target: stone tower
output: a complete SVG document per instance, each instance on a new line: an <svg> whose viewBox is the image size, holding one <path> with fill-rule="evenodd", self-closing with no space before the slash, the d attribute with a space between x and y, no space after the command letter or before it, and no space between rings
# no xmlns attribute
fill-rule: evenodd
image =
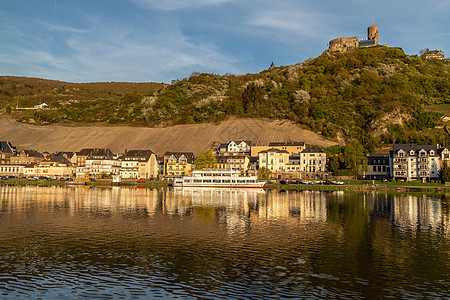
<svg viewBox="0 0 450 300"><path fill-rule="evenodd" d="M374 40L374 45L379 45L379 39L378 30L378 26L373 24L368 29L368 40Z"/></svg>

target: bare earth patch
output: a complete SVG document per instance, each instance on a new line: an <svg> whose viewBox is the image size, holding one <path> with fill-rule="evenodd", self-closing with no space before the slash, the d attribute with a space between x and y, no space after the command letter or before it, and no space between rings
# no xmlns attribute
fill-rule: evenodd
<svg viewBox="0 0 450 300"><path fill-rule="evenodd" d="M9 117L4 116L0 118L0 140L8 140L19 149L32 149L43 152L68 151L78 151L84 148L109 148L115 153L119 153L127 149L150 149L158 155L162 155L167 151L187 151L192 152L196 155L209 148L213 142L227 142L231 140L250 140L254 144L266 144L273 141L302 141L306 143L325 147L337 144L336 142L330 141L311 131L303 129L290 121L280 120L250 119L231 118L217 125L212 124L179 125L162 128L152 128L117 126L64 126L58 125L40 126L18 123Z"/></svg>

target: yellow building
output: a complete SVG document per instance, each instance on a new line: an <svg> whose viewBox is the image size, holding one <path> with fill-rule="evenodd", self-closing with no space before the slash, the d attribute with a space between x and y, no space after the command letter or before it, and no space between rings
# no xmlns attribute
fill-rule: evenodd
<svg viewBox="0 0 450 300"><path fill-rule="evenodd" d="M179 177L183 175L189 175L190 171L192 171L194 167L195 159L193 152L166 152L164 155L164 174L168 176Z"/></svg>

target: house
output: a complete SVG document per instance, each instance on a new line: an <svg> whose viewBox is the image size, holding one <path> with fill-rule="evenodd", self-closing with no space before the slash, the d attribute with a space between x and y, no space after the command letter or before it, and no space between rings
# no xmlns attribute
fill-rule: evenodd
<svg viewBox="0 0 450 300"><path fill-rule="evenodd" d="M112 153L110 149L100 149L96 148L94 149L84 149L77 153L77 169L76 173L78 178L82 178L84 176L88 176L98 178L113 175L118 175L120 172L120 168L121 164L117 156Z"/></svg>
<svg viewBox="0 0 450 300"><path fill-rule="evenodd" d="M150 150L125 150L125 154L119 158L121 164L120 168L120 172L121 178L145 179L154 178L158 177L158 171L159 167L156 155Z"/></svg>
<svg viewBox="0 0 450 300"><path fill-rule="evenodd" d="M439 155L437 146L433 145L402 144L394 144L391 152L392 168L392 177L396 180L403 180L410 181L413 179L421 179L423 180L438 179L439 175L438 173L440 168Z"/></svg>
<svg viewBox="0 0 450 300"><path fill-rule="evenodd" d="M289 163L289 151L283 150L273 148L271 149L265 150L258 152L258 157L259 169L264 168L271 170L273 173L280 172L285 172L287 164Z"/></svg>
<svg viewBox="0 0 450 300"><path fill-rule="evenodd" d="M86 165L86 160L88 157L95 158L104 158L113 157L113 154L110 149L98 148L86 148L76 153L76 162L77 166L81 167Z"/></svg>
<svg viewBox="0 0 450 300"><path fill-rule="evenodd" d="M18 152L15 155L10 158L12 164L22 164L26 165L43 161L45 159L43 155L39 152L35 150L22 150Z"/></svg>
<svg viewBox="0 0 450 300"><path fill-rule="evenodd" d="M300 161L301 171L309 173L326 172L326 153L322 148L314 146L306 148L301 152Z"/></svg>
<svg viewBox="0 0 450 300"><path fill-rule="evenodd" d="M0 175L3 176L10 176L19 177L24 176L24 169L25 165L12 164L8 163L9 164L0 164Z"/></svg>
<svg viewBox="0 0 450 300"><path fill-rule="evenodd" d="M24 175L28 177L33 176L42 176L49 177L55 179L73 177L76 171L75 167L71 166L66 163L61 162L56 160L45 160L40 162L31 164L24 167Z"/></svg>
<svg viewBox="0 0 450 300"><path fill-rule="evenodd" d="M14 155L16 152L16 148L12 146L10 142L8 141L0 141L0 164L9 164L10 162L10 157Z"/></svg>
<svg viewBox="0 0 450 300"><path fill-rule="evenodd" d="M58 151L60 152L56 152L54 155L58 156L62 156L69 160L72 165L76 165L77 163L77 153L75 152L68 152Z"/></svg>
<svg viewBox="0 0 450 300"><path fill-rule="evenodd" d="M225 152L220 155L216 155L217 167L219 169L224 169L236 171L240 171L244 173L249 169L250 158L249 156L239 152Z"/></svg>
<svg viewBox="0 0 450 300"><path fill-rule="evenodd" d="M226 152L229 153L244 153L249 154L251 149L251 141L248 141L243 140L239 141L231 141L227 143L220 144L216 150L216 154L219 155Z"/></svg>
<svg viewBox="0 0 450 300"><path fill-rule="evenodd" d="M369 154L368 157L368 167L366 179L376 180L381 180L390 178L391 176L390 158L389 154Z"/></svg>
<svg viewBox="0 0 450 300"><path fill-rule="evenodd" d="M447 163L448 166L450 166L450 149L446 147L444 148L439 148L438 151L439 156L440 160L440 165L441 167L443 163Z"/></svg>
<svg viewBox="0 0 450 300"><path fill-rule="evenodd" d="M190 174L188 173L193 170L195 162L195 155L191 152L166 152L164 155L164 174L168 176L172 176L177 177Z"/></svg>

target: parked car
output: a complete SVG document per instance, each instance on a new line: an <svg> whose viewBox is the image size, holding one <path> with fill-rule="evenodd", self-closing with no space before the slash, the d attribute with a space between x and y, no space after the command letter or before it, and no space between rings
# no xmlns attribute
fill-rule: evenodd
<svg viewBox="0 0 450 300"><path fill-rule="evenodd" d="M288 183L284 180L280 180L280 184L282 185L286 185Z"/></svg>
<svg viewBox="0 0 450 300"><path fill-rule="evenodd" d="M144 183L147 181L144 179L138 179L137 182L140 183Z"/></svg>
<svg viewBox="0 0 450 300"><path fill-rule="evenodd" d="M7 177L5 176L0 176L0 179L3 180L7 180Z"/></svg>
<svg viewBox="0 0 450 300"><path fill-rule="evenodd" d="M36 177L32 176L33 177L28 177L27 180L31 181L35 181L40 180Z"/></svg>
<svg viewBox="0 0 450 300"><path fill-rule="evenodd" d="M62 178L61 176L60 181L66 181L66 180L63 176Z"/></svg>
<svg viewBox="0 0 450 300"><path fill-rule="evenodd" d="M73 181L73 178L70 178L70 177L65 180L67 181Z"/></svg>

